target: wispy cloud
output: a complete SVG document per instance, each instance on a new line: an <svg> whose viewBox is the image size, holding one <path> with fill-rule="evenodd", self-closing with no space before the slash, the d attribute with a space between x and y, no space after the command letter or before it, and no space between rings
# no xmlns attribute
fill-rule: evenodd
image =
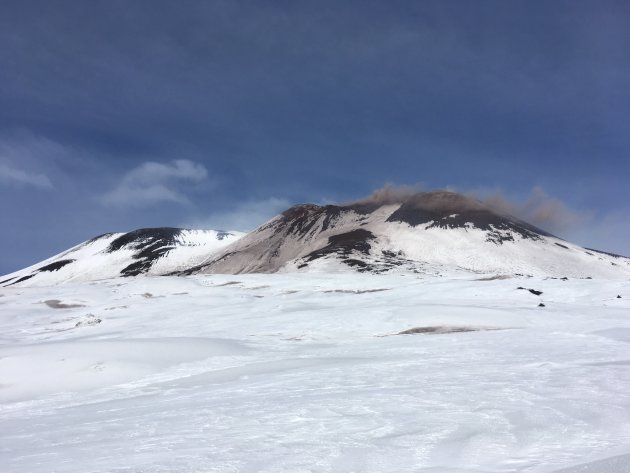
<svg viewBox="0 0 630 473"><path fill-rule="evenodd" d="M291 204L288 200L280 198L271 197L263 200L248 201L240 203L233 208L223 211L214 213L206 217L186 222L181 226L191 228L218 229L227 230L251 231L288 208Z"/></svg>
<svg viewBox="0 0 630 473"><path fill-rule="evenodd" d="M52 183L46 174L39 173L32 173L8 165L0 162L0 184L5 185L11 185L26 186L46 190L54 189Z"/></svg>
<svg viewBox="0 0 630 473"><path fill-rule="evenodd" d="M148 161L126 173L114 188L101 197L101 201L104 205L137 207L146 206L167 202L187 205L190 201L181 188L182 183L199 183L207 179L208 175L207 169L202 164L187 160L182 159L164 163Z"/></svg>
<svg viewBox="0 0 630 473"><path fill-rule="evenodd" d="M0 134L0 185L5 186L34 188L45 190L50 190L54 188L51 177L58 162L69 153L69 150L60 144L43 137L20 130L11 132L4 132Z"/></svg>

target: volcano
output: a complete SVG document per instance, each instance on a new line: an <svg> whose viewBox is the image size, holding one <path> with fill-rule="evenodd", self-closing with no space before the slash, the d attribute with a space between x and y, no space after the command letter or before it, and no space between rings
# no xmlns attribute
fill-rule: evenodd
<svg viewBox="0 0 630 473"><path fill-rule="evenodd" d="M433 191L413 194L397 201L368 199L344 205L327 205L301 204L290 208L250 233L156 228L102 235L38 264L1 278L0 285L40 285L141 275L169 275L355 271L373 273L403 272L431 276L442 276L463 273L475 273L496 276L527 276L624 279L630 277L630 258L584 248L566 241L513 216L499 212L472 198L450 191Z"/></svg>
<svg viewBox="0 0 630 473"><path fill-rule="evenodd" d="M491 273L495 274L564 277L630 277L630 259L588 249L572 244L515 217L495 211L477 200L449 191L419 192L396 202L366 200L344 205L296 205L241 239L219 251L202 264L188 269L181 274L208 273L240 273L312 271L324 272L349 270L377 273L401 271L432 275L460 272Z"/></svg>

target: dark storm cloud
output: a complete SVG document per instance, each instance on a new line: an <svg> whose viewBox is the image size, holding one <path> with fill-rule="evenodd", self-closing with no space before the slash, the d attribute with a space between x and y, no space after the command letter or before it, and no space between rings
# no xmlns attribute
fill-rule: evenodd
<svg viewBox="0 0 630 473"><path fill-rule="evenodd" d="M30 143L49 142L63 151L64 159L28 158L24 163L0 157L2 212L15 230L11 241L1 240L2 246L20 245L48 226L51 244L32 260L102 231L194 221L255 201L349 200L387 182L422 182L429 188L453 185L463 188L500 186L525 199L533 185L539 185L576 207L588 203L598 209L619 208L629 164L630 60L625 50L630 41L630 8L626 2L450 1L247 2L241 1L15 1L0 4L0 136L29 135ZM131 206L111 206L104 212L99 198L121 187L120 177L150 161L167 166L178 159L199 164L212 178L212 185L197 185L189 192L181 194L182 181L141 195L163 196L161 205L134 211ZM132 201L134 194L122 192L123 200ZM19 191L17 203L6 199ZM44 192L46 178L54 189Z"/></svg>

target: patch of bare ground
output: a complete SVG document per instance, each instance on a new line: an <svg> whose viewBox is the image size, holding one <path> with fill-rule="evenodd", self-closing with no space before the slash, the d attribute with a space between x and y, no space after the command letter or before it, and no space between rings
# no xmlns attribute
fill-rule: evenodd
<svg viewBox="0 0 630 473"><path fill-rule="evenodd" d="M405 335L422 334L431 335L438 334L461 333L465 332L488 331L503 330L502 328L492 327L459 326L426 326L424 327L415 327L397 333L394 335Z"/></svg>
<svg viewBox="0 0 630 473"><path fill-rule="evenodd" d="M44 305L45 303L49 308L58 309L77 308L81 307L85 307L85 305L81 304L71 304L73 303L68 304L56 299L50 299L52 300L48 300L44 301Z"/></svg>
<svg viewBox="0 0 630 473"><path fill-rule="evenodd" d="M232 285L241 284L243 283L240 281L229 281L224 283L213 286L216 287L220 287Z"/></svg>
<svg viewBox="0 0 630 473"><path fill-rule="evenodd" d="M151 293L147 292L146 292L142 294L138 294L144 298L148 299L155 298L162 298L166 296L157 296Z"/></svg>
<svg viewBox="0 0 630 473"><path fill-rule="evenodd" d="M370 293L386 291L391 290L391 288L378 288L376 289L354 290L346 290L342 289L332 290L328 290L322 291L325 293L338 293L355 294L359 294Z"/></svg>
<svg viewBox="0 0 630 473"><path fill-rule="evenodd" d="M514 276L506 275L497 275L493 276L490 276L482 278L476 279L478 281L484 281L503 280L510 279Z"/></svg>

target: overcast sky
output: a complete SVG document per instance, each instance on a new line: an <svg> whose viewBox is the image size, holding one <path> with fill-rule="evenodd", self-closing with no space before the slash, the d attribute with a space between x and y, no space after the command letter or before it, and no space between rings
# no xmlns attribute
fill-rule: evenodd
<svg viewBox="0 0 630 473"><path fill-rule="evenodd" d="M353 200L387 183L422 186L427 189L448 187L482 195L501 194L522 208L538 198L559 214L551 230L580 244L630 255L630 53L630 3L623 1L368 1L115 1L3 0L0 7L0 274L16 270L101 233L150 226L181 226L249 230L290 205L303 202L326 203Z"/></svg>

